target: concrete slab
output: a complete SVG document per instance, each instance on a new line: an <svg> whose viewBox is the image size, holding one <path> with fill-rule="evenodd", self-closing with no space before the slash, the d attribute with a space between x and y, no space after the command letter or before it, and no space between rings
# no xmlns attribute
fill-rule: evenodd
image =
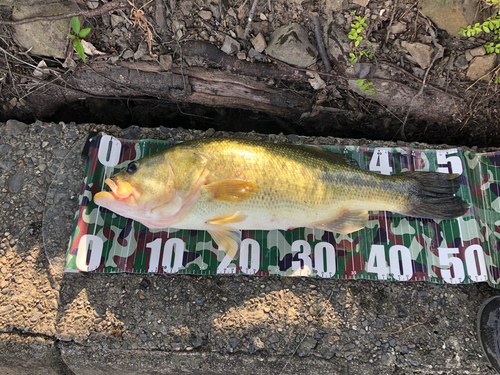
<svg viewBox="0 0 500 375"><path fill-rule="evenodd" d="M10 131L13 125L0 124L0 161L14 162L13 167L0 173L0 333L0 373L29 374L27 368L42 374L285 374L406 373L444 374L494 373L484 358L476 336L476 315L482 301L499 293L484 283L471 285L438 285L425 282L400 283L359 280L344 281L301 278L230 276L57 274L49 265L43 245L42 213L53 182L59 174L67 177L67 185L60 186L55 195L64 205L77 199L63 195L79 191L74 163L62 158L65 150L70 150L91 131L104 131L117 137L123 134L116 126L36 123L25 126L23 133ZM249 135L278 142L348 144L395 146L391 142L271 135L267 136ZM187 140L207 134L219 136L223 133L161 128L157 129L140 129L140 138ZM9 191L9 181L22 167L24 171L24 180L19 191ZM431 147L427 145L407 144L411 147ZM66 252L61 244L60 255Z"/></svg>

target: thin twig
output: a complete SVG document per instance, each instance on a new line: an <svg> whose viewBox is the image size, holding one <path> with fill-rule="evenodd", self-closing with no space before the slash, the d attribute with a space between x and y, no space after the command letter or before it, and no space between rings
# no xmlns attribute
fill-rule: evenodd
<svg viewBox="0 0 500 375"><path fill-rule="evenodd" d="M417 77L400 66L397 65L389 61L383 60L378 60L377 58L377 63L386 65L391 67L400 71L409 77L420 83L422 83L422 79L421 79ZM433 90L438 91L451 97L462 100L463 98L460 97L449 93L446 91L430 84L427 84L427 87Z"/></svg>
<svg viewBox="0 0 500 375"><path fill-rule="evenodd" d="M18 92L14 77L10 68L10 65L8 61L7 53L4 49L5 59L8 69L9 73L11 78L12 84L16 92L18 97L20 96L19 92Z"/></svg>
<svg viewBox="0 0 500 375"><path fill-rule="evenodd" d="M256 8L258 1L259 0L254 0L249 14L247 25L244 32L244 39L247 39L251 26L252 21Z"/></svg>
<svg viewBox="0 0 500 375"><path fill-rule="evenodd" d="M319 15L317 12L313 12L312 17L314 25L316 40L317 40L318 50L325 66L326 72L330 72L332 68L327 55L324 48L321 32L319 21Z"/></svg>
<svg viewBox="0 0 500 375"><path fill-rule="evenodd" d="M408 329L412 328L421 324L423 318L423 314L424 313L420 312L418 321L412 324L397 331L391 332L373 332L374 334L387 335L399 334L403 332Z"/></svg>
<svg viewBox="0 0 500 375"><path fill-rule="evenodd" d="M398 2L398 0L395 0L395 3L392 10L389 26L387 28L387 32L385 40L385 44L387 44L390 32L390 29L392 25Z"/></svg>
<svg viewBox="0 0 500 375"><path fill-rule="evenodd" d="M0 20L0 24L14 26L29 23L41 21L52 21L75 17L82 16L88 18L104 14L110 11L127 7L127 0L118 0L105 4L98 8L91 10L83 10L64 14L51 16L39 16L16 21L10 21Z"/></svg>
<svg viewBox="0 0 500 375"><path fill-rule="evenodd" d="M34 68L35 69L38 67L35 65L33 65L18 58L14 55L13 55L1 47L0 46L0 50L7 54L8 55L22 63Z"/></svg>
<svg viewBox="0 0 500 375"><path fill-rule="evenodd" d="M489 75L490 74L499 70L500 69L500 65L497 66L479 78L464 91L466 92L482 79Z"/></svg>

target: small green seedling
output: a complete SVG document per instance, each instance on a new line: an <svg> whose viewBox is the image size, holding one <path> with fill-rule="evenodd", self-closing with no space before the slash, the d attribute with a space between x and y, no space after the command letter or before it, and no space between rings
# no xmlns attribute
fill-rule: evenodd
<svg viewBox="0 0 500 375"><path fill-rule="evenodd" d="M464 29L463 27L459 32L459 34L465 37L471 37L477 34L482 32L489 33L494 33L494 39L500 39L500 0L483 0L492 4L495 4L498 9L497 13L493 17L489 17L486 22L480 23L476 23L472 26L473 25L469 25ZM484 46L488 54L493 53L500 53L500 44L491 43Z"/></svg>
<svg viewBox="0 0 500 375"><path fill-rule="evenodd" d="M68 37L73 40L74 47L76 51L82 59L85 64L86 61L86 57L84 52L84 48L81 42L81 39L86 37L91 30L90 28L80 29L81 26L78 17L72 17L70 23L72 28L76 35L68 34Z"/></svg>
<svg viewBox="0 0 500 375"><path fill-rule="evenodd" d="M500 43L499 43L495 45L492 41L491 43L484 46L486 51L486 53L490 54L491 53L500 53Z"/></svg>
<svg viewBox="0 0 500 375"><path fill-rule="evenodd" d="M372 87L373 83L374 82L370 82L363 78L364 79L360 79L356 80L357 84L359 85L360 89L368 94L373 95L377 95L377 94L376 90Z"/></svg>
<svg viewBox="0 0 500 375"><path fill-rule="evenodd" d="M374 54L369 51L365 51L363 50L353 53L349 53L349 61L353 64L360 62L360 58L363 56L367 57L370 61L374 56ZM359 55L359 56L357 55L358 53Z"/></svg>
<svg viewBox="0 0 500 375"><path fill-rule="evenodd" d="M367 26L365 22L366 21L366 17L355 16L356 22L352 24L351 25L351 30L348 35L349 39L351 39L355 41L355 47L359 46L359 45L363 38L360 35L363 30L363 28Z"/></svg>

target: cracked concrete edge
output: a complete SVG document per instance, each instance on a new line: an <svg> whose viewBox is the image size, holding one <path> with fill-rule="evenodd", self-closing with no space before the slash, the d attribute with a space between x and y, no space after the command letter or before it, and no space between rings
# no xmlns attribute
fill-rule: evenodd
<svg viewBox="0 0 500 375"><path fill-rule="evenodd" d="M324 375L345 374L349 370L345 366L336 364L332 369L332 362L321 358L310 357L304 358L285 356L266 356L241 354L226 356L217 353L197 352L168 352L144 350L136 350L125 353L119 351L102 353L102 357L96 360L94 351L90 348L71 343L64 343L61 349L61 356L70 369L76 369L79 375L112 375L169 374L210 375L223 374L230 375L306 374Z"/></svg>
<svg viewBox="0 0 500 375"><path fill-rule="evenodd" d="M74 373L66 366L61 356L61 351L55 339L47 338L40 335L23 334L16 332L0 334L0 373L4 375L31 375L36 373L38 375L69 375Z"/></svg>

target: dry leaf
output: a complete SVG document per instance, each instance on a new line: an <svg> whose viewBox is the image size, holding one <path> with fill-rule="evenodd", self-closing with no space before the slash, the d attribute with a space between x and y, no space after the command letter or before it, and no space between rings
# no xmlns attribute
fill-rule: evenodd
<svg viewBox="0 0 500 375"><path fill-rule="evenodd" d="M324 80L320 77L318 73L307 72L307 75L312 78L307 80L315 90L318 90L326 88L326 84Z"/></svg>
<svg viewBox="0 0 500 375"><path fill-rule="evenodd" d="M98 50L90 43L84 40L81 40L81 42L84 48L85 54L90 56L101 55L105 55L105 53Z"/></svg>

